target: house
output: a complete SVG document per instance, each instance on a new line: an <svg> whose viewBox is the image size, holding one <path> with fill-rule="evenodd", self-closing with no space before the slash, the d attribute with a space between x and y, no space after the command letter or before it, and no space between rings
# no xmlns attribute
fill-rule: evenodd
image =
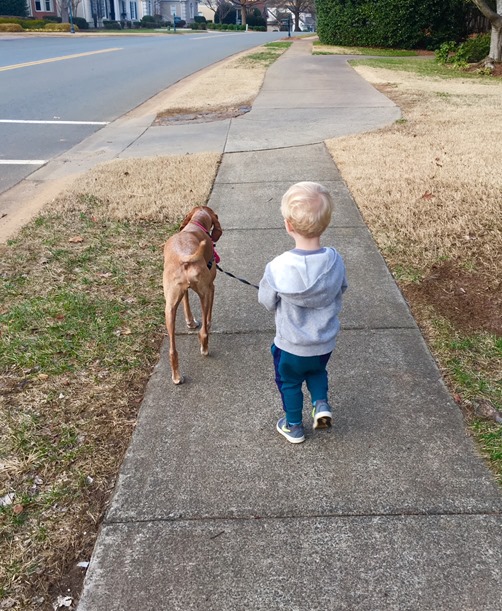
<svg viewBox="0 0 502 611"><path fill-rule="evenodd" d="M55 17L59 16L58 7L59 9L59 3L55 0L29 0L27 3L28 9L28 13L32 16L37 19L42 19L45 17Z"/></svg>
<svg viewBox="0 0 502 611"><path fill-rule="evenodd" d="M91 27L101 27L103 20L118 21L139 21L144 15L160 15L166 20L171 20L175 14L189 24L198 13L198 0L72 0L73 16L85 18ZM46 16L61 16L61 4L63 0L28 0L28 6L33 17L41 19Z"/></svg>
<svg viewBox="0 0 502 611"><path fill-rule="evenodd" d="M295 20L293 12L287 8L272 8L268 7L268 15L267 24L269 28L287 31L288 27L284 24L289 17L292 30L294 30ZM310 13L304 12L299 13L299 26L301 31L306 32L311 32L315 31L316 25L314 16Z"/></svg>

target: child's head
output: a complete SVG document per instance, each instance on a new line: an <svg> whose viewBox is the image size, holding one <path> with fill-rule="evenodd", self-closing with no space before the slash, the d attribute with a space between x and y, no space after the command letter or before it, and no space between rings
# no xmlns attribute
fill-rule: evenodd
<svg viewBox="0 0 502 611"><path fill-rule="evenodd" d="M282 198L281 207L281 212L284 219L288 221L296 233L307 238L316 237L320 236L328 226L330 222L334 206L333 200L327 189L318 183L310 182L299 182L289 188Z"/></svg>

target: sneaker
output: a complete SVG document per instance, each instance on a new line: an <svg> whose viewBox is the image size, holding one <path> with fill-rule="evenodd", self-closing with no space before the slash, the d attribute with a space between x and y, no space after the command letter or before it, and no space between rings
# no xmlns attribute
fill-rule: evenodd
<svg viewBox="0 0 502 611"><path fill-rule="evenodd" d="M318 400L313 408L312 412L312 416L314 421L313 426L314 429L327 428L331 427L332 421L332 413L330 405L324 400Z"/></svg>
<svg viewBox="0 0 502 611"><path fill-rule="evenodd" d="M278 420L276 427L278 432L284 436L289 442L294 443L300 443L305 440L303 424L295 425L289 425L286 420L286 416Z"/></svg>

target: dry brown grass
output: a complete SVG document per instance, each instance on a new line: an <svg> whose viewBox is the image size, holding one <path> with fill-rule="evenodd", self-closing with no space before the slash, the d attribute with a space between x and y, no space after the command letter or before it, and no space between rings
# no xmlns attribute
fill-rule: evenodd
<svg viewBox="0 0 502 611"><path fill-rule="evenodd" d="M476 264L491 270L494 275L500 277L502 261L501 191L502 160L499 149L502 138L502 83L484 83L414 77L407 73L364 67L357 67L364 77L375 84L400 106L404 120L377 132L328 141L327 145L350 188L379 245L391 263L408 266L423 274L439 261L446 259L461 260L465 265Z"/></svg>
<svg viewBox="0 0 502 611"><path fill-rule="evenodd" d="M499 151L502 138L502 81L421 77L410 73L358 65L355 69L398 104L403 111L403 119L377 132L327 141L327 145L405 296L456 401L461 406L482 453L487 457L496 477L502 482L502 428L479 414L479 405L489 406L493 418L495 408L501 409L502 325L502 199L501 194L502 158Z"/></svg>
<svg viewBox="0 0 502 611"><path fill-rule="evenodd" d="M213 112L225 109L249 105L258 93L261 87L268 67L265 63L248 59L257 51L253 49L242 54L230 61L205 71L194 79L189 79L179 87L174 87L164 105L164 109L159 112L159 117L163 117L190 112ZM282 51L277 50L275 54L280 55Z"/></svg>
<svg viewBox="0 0 502 611"><path fill-rule="evenodd" d="M163 157L120 159L98 166L77 180L69 191L67 196L58 199L51 207L55 213L63 214L70 210L86 209L87 203L77 195L82 194L91 195L102 202L102 210L108 219L119 221L139 221L143 220L173 223L195 206L205 204L209 196L221 157L220 153L198 153L200 154L169 156Z"/></svg>

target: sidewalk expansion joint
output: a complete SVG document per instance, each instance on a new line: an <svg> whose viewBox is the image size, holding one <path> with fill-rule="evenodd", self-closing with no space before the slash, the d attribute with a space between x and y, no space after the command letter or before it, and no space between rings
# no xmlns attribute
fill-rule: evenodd
<svg viewBox="0 0 502 611"><path fill-rule="evenodd" d="M294 145L274 146L263 148L253 148L245 149L237 151L228 151L224 150L223 153L225 155L235 154L250 153L258 153L262 152L292 149L303 147L312 146L324 144L325 139L317 141L309 142L308 144L300 145Z"/></svg>
<svg viewBox="0 0 502 611"><path fill-rule="evenodd" d="M502 509L497 511L417 511L404 511L392 513L376 512L356 512L352 513L338 512L318 514L279 515L233 516L223 516L219 515L198 517L185 517L181 515L170 517L160 517L128 519L118 519L104 520L103 525L107 526L141 524L160 523L180 523L239 522L290 520L334 519L375 518L397 519L408 518L458 517L502 517Z"/></svg>

